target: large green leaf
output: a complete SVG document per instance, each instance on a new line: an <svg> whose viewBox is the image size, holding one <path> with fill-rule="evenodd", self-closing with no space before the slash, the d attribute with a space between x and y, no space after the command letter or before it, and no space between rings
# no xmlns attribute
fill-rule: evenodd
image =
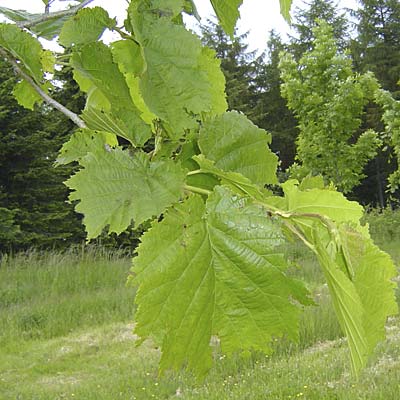
<svg viewBox="0 0 400 400"><path fill-rule="evenodd" d="M271 135L254 125L245 115L234 111L225 113L210 120L205 123L200 131L199 146L205 157L215 162L215 166L223 170L228 171L238 172L250 179L251 181L261 185L275 183L277 183L276 171L277 165L277 156L268 148L271 141Z"/></svg>
<svg viewBox="0 0 400 400"><path fill-rule="evenodd" d="M358 292L352 281L342 269L335 261L332 252L327 250L327 245L320 239L319 234L315 232L313 240L317 252L318 258L328 284L334 307L340 325L348 340L353 371L357 374L365 364L370 353L369 351L367 338L364 325L364 320L366 311L363 306ZM330 247L334 247L336 243L329 243Z"/></svg>
<svg viewBox="0 0 400 400"><path fill-rule="evenodd" d="M100 113L108 114L105 118L114 122L124 134L119 135L129 140L135 146L142 146L151 135L151 127L140 118L140 112L133 102L131 96L129 89L124 76L120 71L117 64L113 62L111 50L102 43L98 42L85 45L73 54L71 62L75 69L74 73L74 77L78 82L82 90L86 91L89 95L87 105L87 109L93 108L98 110L97 116ZM90 95L94 90L98 91L95 105L91 100ZM98 103L99 96L99 92L102 96L102 102ZM104 126L100 129L106 130ZM103 101L107 99L107 104ZM113 132L118 134L114 129Z"/></svg>
<svg viewBox="0 0 400 400"><path fill-rule="evenodd" d="M115 135L109 132L100 131L96 131L88 129L80 129L73 134L68 141L64 143L56 160L57 165L67 164L82 159L87 153L118 146L118 141Z"/></svg>
<svg viewBox="0 0 400 400"><path fill-rule="evenodd" d="M286 276L284 259L277 248L283 243L279 224L267 217L263 209L252 204L250 200L234 194L224 187L217 187L205 205L200 196L193 196L168 211L163 221L154 223L152 228L143 237L133 269L139 287L136 298L139 307L136 314L136 331L143 339L152 335L162 346L161 369L179 368L185 365L201 374L207 371L211 363L210 339L213 334L220 338L222 351L226 353L252 349L270 352L270 341L275 337L284 336L292 340L298 339L298 323L300 308L294 303L310 304L307 291L301 283Z"/></svg>
<svg viewBox="0 0 400 400"><path fill-rule="evenodd" d="M168 9L159 9L160 18L154 17L154 10L143 1L132 2L129 8L130 22L136 38L141 46L146 67L140 77L140 90L144 100L151 112L158 116L163 122L170 136L174 139L182 137L186 129L192 129L196 127L202 113L215 114L226 110L224 87L220 84L223 76L211 52L203 50L200 40L196 35L186 30L182 25L174 23L171 19L175 13Z"/></svg>
<svg viewBox="0 0 400 400"><path fill-rule="evenodd" d="M339 222L349 222L358 223L363 215L363 207L356 202L347 200L343 194L334 190L320 189L300 190L296 180L290 180L281 185L285 193L286 205L286 210L292 213L307 214L319 214L328 217L334 221Z"/></svg>
<svg viewBox="0 0 400 400"><path fill-rule="evenodd" d="M106 28L112 29L116 25L116 21L110 18L106 10L100 7L95 7L93 8L86 8L82 9L75 15L65 22L60 32L59 43L66 47L70 47L73 45L80 45L97 41Z"/></svg>
<svg viewBox="0 0 400 400"><path fill-rule="evenodd" d="M377 343L385 338L385 324L388 316L393 315L398 313L398 308L394 294L394 290L397 285L391 280L398 275L397 271L393 262L388 254L380 250L373 242L365 232L360 232L360 228L356 229L350 225L344 224L340 228L340 235L342 248L347 269L350 273L356 289L365 310L363 324L369 348L369 354L374 349Z"/></svg>
<svg viewBox="0 0 400 400"><path fill-rule="evenodd" d="M240 15L239 12L239 8L244 0L210 0L216 14L220 22L220 23L227 35L233 37L235 26L238 19Z"/></svg>
<svg viewBox="0 0 400 400"><path fill-rule="evenodd" d="M125 109L133 106L127 85L123 76L119 70L117 65L113 63L112 55L110 49L102 43L91 43L86 45L74 53L71 60L73 66L86 80L82 86L81 80L78 76L78 83L86 92L88 85L97 87L112 104L121 104Z"/></svg>
<svg viewBox="0 0 400 400"><path fill-rule="evenodd" d="M308 186L320 186L320 182L314 181L299 187L296 181L291 180L282 185L285 193L285 199L272 198L265 200L287 211L282 214L286 222L286 227L307 242L316 254L327 281L336 314L343 331L348 338L352 368L356 375L365 366L378 341L384 338L384 328L387 317L396 313L397 309L394 293L394 284L390 281L396 274L396 270L389 256L381 251L372 243L366 227L362 227L359 222L364 210L358 203L349 201L340 193L333 190L316 188L308 189Z"/></svg>
<svg viewBox="0 0 400 400"><path fill-rule="evenodd" d="M347 336L350 353L352 368L356 375L365 366L377 343L385 337L385 324L388 316L396 314L398 311L394 293L395 284L390 280L398 274L389 256L379 250L366 235L346 224L341 224L338 229L340 233L338 237L331 233L331 240L326 240L326 228L322 228L319 223L308 238L314 245L329 287L335 311L343 331Z"/></svg>
<svg viewBox="0 0 400 400"><path fill-rule="evenodd" d="M80 200L76 207L77 211L84 214L84 222L88 235L88 239L98 236L106 226L109 226L109 231L119 233L125 230L133 220L136 225L162 213L166 207L179 200L183 189L185 174L179 165L171 161L150 162L146 153L138 152L131 156L128 151L106 148L102 146L98 151L89 153L79 161L84 168L71 177L66 183L68 187L75 191L70 194L70 200Z"/></svg>

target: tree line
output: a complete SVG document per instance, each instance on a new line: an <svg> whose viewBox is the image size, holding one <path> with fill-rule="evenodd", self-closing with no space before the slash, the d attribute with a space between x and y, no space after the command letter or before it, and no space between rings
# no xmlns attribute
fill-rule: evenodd
<svg viewBox="0 0 400 400"><path fill-rule="evenodd" d="M281 159L280 172L282 182L289 176L300 178L308 174L321 173L350 197L366 205L381 206L394 205L398 199L396 172L398 168L395 135L398 130L398 102L400 94L400 4L395 0L360 0L359 9L351 13L341 10L332 0L312 0L306 8L295 11L293 18L293 34L286 43L274 30L270 33L263 55L248 51L245 34L231 40L218 25L210 21L201 27L202 41L217 52L226 81L226 91L229 108L243 112L255 123L272 134L272 149ZM85 236L79 215L73 212L73 205L66 202L68 191L62 183L71 173L74 166L53 166L62 143L66 141L74 130L71 122L57 112L44 105L27 110L18 105L12 94L15 78L11 67L0 59L0 91L2 98L0 109L0 251L16 250L34 246L45 247L62 247L83 241ZM53 97L78 114L84 108L84 97L72 77L70 69L66 66L54 76L59 83ZM103 240L110 245L135 245L137 234L132 229L118 237Z"/></svg>

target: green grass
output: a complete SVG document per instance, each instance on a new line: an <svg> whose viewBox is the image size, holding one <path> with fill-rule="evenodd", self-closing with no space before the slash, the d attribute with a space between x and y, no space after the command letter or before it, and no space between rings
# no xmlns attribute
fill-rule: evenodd
<svg viewBox="0 0 400 400"><path fill-rule="evenodd" d="M251 400L264 399L371 399L398 400L400 391L400 319L391 319L387 327L388 340L380 344L370 364L357 382L351 375L348 350L340 332L323 278L316 263L308 252L297 246L286 249L292 262L291 272L306 281L320 307L310 307L304 313L301 325L301 336L299 345L276 341L276 353L267 357L261 354L242 357L224 358L215 348L215 365L204 382L199 382L186 373L158 377L157 366L160 355L149 340L136 348L132 322L134 290L124 285L129 272L130 260L122 254L97 251L72 251L64 254L31 252L1 260L0 272L0 399L36 400L75 399L88 400L141 399ZM395 260L400 261L400 241L389 243L387 248Z"/></svg>
<svg viewBox="0 0 400 400"><path fill-rule="evenodd" d="M125 321L133 318L133 306L134 292L132 288L127 288L125 284L130 266L130 259L122 254L89 249L84 252L71 250L65 253L42 253L31 251L9 258L3 257L0 266L0 346L20 345L21 340L46 339L68 334L78 328L90 327L112 322Z"/></svg>
<svg viewBox="0 0 400 400"><path fill-rule="evenodd" d="M0 392L4 399L80 399L84 400L111 399L202 399L206 400L281 399L299 398L310 399L374 399L397 400L400 389L400 332L398 320L391 320L388 341L380 346L371 364L362 374L358 382L352 379L349 370L348 352L344 342L340 340L319 343L301 352L294 351L289 354L269 357L254 355L250 358L239 358L227 359L216 355L215 366L204 383L197 383L190 375L167 376L160 378L157 373L158 352L148 341L136 349L134 345L135 339L131 332L132 325L118 323L76 332L61 338L24 343L16 354L0 352L2 361L0 368Z"/></svg>

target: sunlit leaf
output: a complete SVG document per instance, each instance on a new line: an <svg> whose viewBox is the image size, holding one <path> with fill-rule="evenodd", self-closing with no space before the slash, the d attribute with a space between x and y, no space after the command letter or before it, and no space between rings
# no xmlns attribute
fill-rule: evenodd
<svg viewBox="0 0 400 400"><path fill-rule="evenodd" d="M43 100L38 93L29 83L24 80L22 80L14 86L13 94L20 105L24 107L33 111L36 103L40 104Z"/></svg>
<svg viewBox="0 0 400 400"><path fill-rule="evenodd" d="M262 185L266 184L277 183L276 173L277 163L277 156L270 150L269 146L271 142L271 135L256 126L242 114L235 112L227 112L205 123L200 132L199 146L202 152L206 157L215 162L215 166L226 171L238 172L250 179L253 182Z"/></svg>
<svg viewBox="0 0 400 400"><path fill-rule="evenodd" d="M73 45L80 45L97 41L107 27L108 28L112 29L116 24L115 20L112 20L104 9L100 7L96 7L92 8L86 8L82 9L75 15L66 21L61 30L59 38L59 43L66 47L70 47Z"/></svg>
<svg viewBox="0 0 400 400"><path fill-rule="evenodd" d="M118 146L118 141L115 135L111 133L102 131L95 131L88 129L82 129L75 132L67 142L63 144L63 145L56 160L57 165L72 163L71 162L80 160L90 152L95 152L102 148L106 149Z"/></svg>
<svg viewBox="0 0 400 400"><path fill-rule="evenodd" d="M151 336L162 345L161 369L178 368L185 366L203 375L211 365L210 337L214 334L220 338L222 351L228 354L238 350L259 350L269 353L271 349L270 343L273 337L284 336L292 340L298 340L299 307L292 300L305 304L310 304L306 289L300 282L286 276L283 256L277 249L283 241L278 224L266 217L262 209L252 204L250 199L237 196L225 188L219 186L205 205L200 197L194 196L170 210L162 221L154 224L151 230L146 233L138 250L139 256L135 259L133 271L137 276L136 281L139 286L136 298L138 304L136 332L143 338ZM160 251L156 252L150 250L156 248Z"/></svg>
<svg viewBox="0 0 400 400"><path fill-rule="evenodd" d="M239 10L240 5L242 4L243 0L210 0L216 14L220 22L220 23L227 35L233 37L235 26L238 19L240 15Z"/></svg>
<svg viewBox="0 0 400 400"><path fill-rule="evenodd" d="M122 233L133 221L136 226L150 218L157 216L163 212L166 207L179 200L182 192L185 173L179 166L171 161L163 161L151 162L145 153L138 152L133 155L119 149L107 149L102 145L97 151L89 153L79 161L83 168L70 178L66 183L69 188L73 190L70 196L70 201L79 200L75 210L84 214L84 222L88 235L88 239L96 237L108 226L110 232Z"/></svg>

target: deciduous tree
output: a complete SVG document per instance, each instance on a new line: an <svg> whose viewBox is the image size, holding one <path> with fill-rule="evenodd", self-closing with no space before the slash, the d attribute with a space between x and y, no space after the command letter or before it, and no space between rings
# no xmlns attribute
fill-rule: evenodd
<svg viewBox="0 0 400 400"><path fill-rule="evenodd" d="M328 181L332 181L341 191L348 192L364 178L363 169L366 163L375 156L380 142L375 132L371 130L359 134L364 107L374 98L378 85L373 75L368 73L360 75L353 72L351 59L348 55L338 52L332 30L325 21L320 21L320 25L314 28L315 39L313 43L313 49L306 52L297 63L290 53L283 53L280 65L283 82L282 89L283 96L287 98L289 107L294 111L299 123L300 133L297 143L297 157L301 165L292 167L292 173L299 177L310 174L323 174Z"/></svg>

